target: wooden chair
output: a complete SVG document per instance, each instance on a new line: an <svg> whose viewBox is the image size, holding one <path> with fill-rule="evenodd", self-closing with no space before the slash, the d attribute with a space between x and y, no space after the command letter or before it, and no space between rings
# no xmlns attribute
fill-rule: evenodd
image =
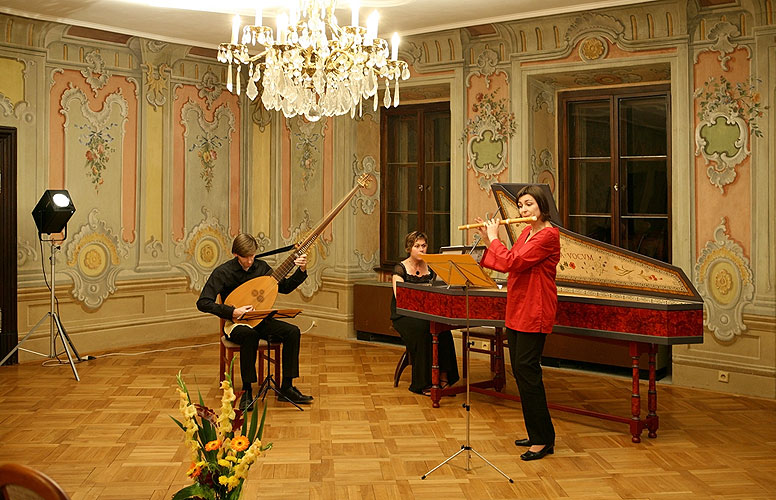
<svg viewBox="0 0 776 500"><path fill-rule="evenodd" d="M46 475L34 469L19 464L7 463L0 465L0 499L5 500L37 498L44 500L71 500L68 496L55 481ZM29 491L33 494L38 496L30 496Z"/></svg>
<svg viewBox="0 0 776 500"><path fill-rule="evenodd" d="M219 383L225 379L225 373L228 367L231 367L230 375L234 385L235 385L233 360L235 355L240 353L240 345L228 340L224 332L225 320L220 318L220 324L219 331L220 335L219 376ZM269 342L269 353L267 347L267 343L262 341L258 347L258 379L261 383L264 379L264 362L268 361L273 364L275 380L280 380L280 350L281 344L276 342Z"/></svg>

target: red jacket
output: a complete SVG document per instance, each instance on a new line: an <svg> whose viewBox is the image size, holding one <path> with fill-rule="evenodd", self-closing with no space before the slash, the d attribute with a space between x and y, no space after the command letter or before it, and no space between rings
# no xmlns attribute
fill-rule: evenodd
<svg viewBox="0 0 776 500"><path fill-rule="evenodd" d="M507 305L505 319L506 326L516 331L551 333L555 321L557 308L556 267L560 258L560 249L559 230L551 225L539 231L526 243L530 227L523 229L510 251L500 240L493 240L480 261L480 265L502 272L508 272L507 292Z"/></svg>

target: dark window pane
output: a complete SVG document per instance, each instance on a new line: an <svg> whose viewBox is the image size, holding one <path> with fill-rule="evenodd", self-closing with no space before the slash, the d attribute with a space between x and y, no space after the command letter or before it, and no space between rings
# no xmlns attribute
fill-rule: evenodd
<svg viewBox="0 0 776 500"><path fill-rule="evenodd" d="M391 122L388 128L388 146L387 154L388 162L393 163L413 163L417 162L418 154L417 147L417 117L415 114L392 117Z"/></svg>
<svg viewBox="0 0 776 500"><path fill-rule="evenodd" d="M386 260L390 262L398 262L407 257L407 253L404 248L404 242L407 234L418 229L418 222L417 213L387 213L386 216L387 229L386 227L387 247L387 253Z"/></svg>
<svg viewBox="0 0 776 500"><path fill-rule="evenodd" d="M425 163L425 183L424 189L425 195L425 209L427 213L442 213L449 214L450 208L450 165L447 161L443 163Z"/></svg>
<svg viewBox="0 0 776 500"><path fill-rule="evenodd" d="M636 215L640 214L661 215L667 215L668 205L668 183L667 160L657 159L630 159L622 161L625 183L625 189L621 193L622 199L623 215Z"/></svg>
<svg viewBox="0 0 776 500"><path fill-rule="evenodd" d="M570 216L569 219L570 230L577 233L587 236L606 243L611 243L611 217L594 217Z"/></svg>
<svg viewBox="0 0 776 500"><path fill-rule="evenodd" d="M433 214L435 215L426 214L425 221L425 231L430 240L428 252L431 253L437 253L442 246L447 246L451 243L449 242L450 228L450 219L449 214Z"/></svg>
<svg viewBox="0 0 776 500"><path fill-rule="evenodd" d="M417 211L417 167L414 165L388 164L387 167L386 193L384 193L383 203L386 203L386 211Z"/></svg>
<svg viewBox="0 0 776 500"><path fill-rule="evenodd" d="M611 183L610 163L606 161L574 160L569 160L569 214L603 214L611 212Z"/></svg>
<svg viewBox="0 0 776 500"><path fill-rule="evenodd" d="M621 219L622 235L622 246L637 253L658 259L666 262L670 262L668 246L668 222L667 218L634 218L628 217Z"/></svg>
<svg viewBox="0 0 776 500"><path fill-rule="evenodd" d="M579 102L569 103L568 110L569 150L569 157L610 157L610 105L608 101Z"/></svg>
<svg viewBox="0 0 776 500"><path fill-rule="evenodd" d="M426 162L449 162L451 154L450 139L450 115L449 111L425 113L425 125L424 129L425 157Z"/></svg>
<svg viewBox="0 0 776 500"><path fill-rule="evenodd" d="M667 96L658 96L656 97L646 97L624 98L620 100L620 156L658 156L667 154Z"/></svg>

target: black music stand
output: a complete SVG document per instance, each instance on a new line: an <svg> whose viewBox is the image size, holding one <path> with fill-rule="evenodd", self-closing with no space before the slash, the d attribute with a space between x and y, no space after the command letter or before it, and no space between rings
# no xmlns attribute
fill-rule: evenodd
<svg viewBox="0 0 776 500"><path fill-rule="evenodd" d="M305 411L298 404L285 398L280 391L272 374L269 355L270 352L271 334L268 334L266 339L267 345L267 361L266 376L259 386L258 392L256 396L249 405L251 408L260 397L263 401L268 393L271 389L279 399L287 401L301 411ZM251 311L244 316L245 319L256 319L260 318L264 320L271 318L295 318L301 311L301 309L281 309L277 310L273 310ZM259 346L261 343L261 339L259 339Z"/></svg>
<svg viewBox="0 0 776 500"><path fill-rule="evenodd" d="M497 287L496 283L487 275L470 254L459 255L451 254L428 254L423 256L423 259L439 278L449 286L462 286L465 293L466 307L466 326L464 344L465 381L466 385L466 402L462 405L466 412L466 441L458 451L421 476L422 481L430 474L462 453L466 450L466 471L471 471L471 453L475 454L491 467L507 479L511 483L515 483L510 477L471 447L470 440L470 419L471 415L470 392L470 381L469 348L471 344L469 339L470 327L469 298L468 291L469 287Z"/></svg>

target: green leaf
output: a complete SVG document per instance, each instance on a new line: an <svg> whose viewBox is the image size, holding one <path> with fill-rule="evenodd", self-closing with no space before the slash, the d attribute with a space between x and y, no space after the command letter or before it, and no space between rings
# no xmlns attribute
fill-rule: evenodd
<svg viewBox="0 0 776 500"><path fill-rule="evenodd" d="M185 433L186 429L185 426L178 420L175 418L171 416L170 417Z"/></svg>
<svg viewBox="0 0 776 500"><path fill-rule="evenodd" d="M209 500L216 500L215 493L212 489L205 486L199 483L195 483L178 491L172 498L172 500L187 500L191 498L200 497Z"/></svg>

